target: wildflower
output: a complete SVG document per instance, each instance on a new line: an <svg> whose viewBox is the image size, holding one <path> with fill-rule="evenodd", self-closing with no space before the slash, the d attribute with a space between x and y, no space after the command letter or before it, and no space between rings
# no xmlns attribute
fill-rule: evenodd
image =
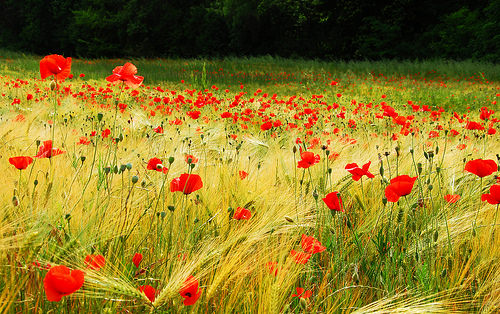
<svg viewBox="0 0 500 314"><path fill-rule="evenodd" d="M50 158L57 155L64 153L65 152L57 148L52 148L52 140L48 140L43 142L43 145L39 147L38 155L34 156L36 158Z"/></svg>
<svg viewBox="0 0 500 314"><path fill-rule="evenodd" d="M251 217L251 213L248 209L240 207L238 207L235 212L233 216L233 219L240 220L244 219L245 220L249 220Z"/></svg>
<svg viewBox="0 0 500 314"><path fill-rule="evenodd" d="M139 266L143 258L143 255L140 253L135 253L135 254L132 259L132 261L136 268L139 268Z"/></svg>
<svg viewBox="0 0 500 314"><path fill-rule="evenodd" d="M43 58L40 62L40 70L41 78L44 79L50 76L54 76L55 80L63 80L69 76L71 69L71 57L65 58L60 55L52 54L54 55L49 55Z"/></svg>
<svg viewBox="0 0 500 314"><path fill-rule="evenodd" d="M90 140L87 139L87 137L80 137L79 140L80 141L76 144L81 145L88 145L90 144Z"/></svg>
<svg viewBox="0 0 500 314"><path fill-rule="evenodd" d="M200 160L192 155L188 154L187 155L186 153L185 158L186 163L191 164L195 164Z"/></svg>
<svg viewBox="0 0 500 314"><path fill-rule="evenodd" d="M26 169L33 161L33 158L32 158L28 156L20 156L16 157L13 157L9 158L9 163L13 165L15 167L20 170Z"/></svg>
<svg viewBox="0 0 500 314"><path fill-rule="evenodd" d="M265 265L269 272L275 276L277 276L278 270L278 263L274 261L269 261L271 262L267 262L266 265Z"/></svg>
<svg viewBox="0 0 500 314"><path fill-rule="evenodd" d="M466 163L465 168L464 170L474 174L481 178L490 175L495 172L497 171L497 165L495 161L493 160L487 160L478 159L474 160L471 160Z"/></svg>
<svg viewBox="0 0 500 314"><path fill-rule="evenodd" d="M155 158L151 158L148 162L147 167L148 170L155 170L159 172L163 172L165 175L168 171L168 168L164 166L163 165L161 159L154 157Z"/></svg>
<svg viewBox="0 0 500 314"><path fill-rule="evenodd" d="M150 302L154 302L154 301L156 297L156 291L152 286L148 285L143 285L138 288L140 292L144 293L144 295L148 298Z"/></svg>
<svg viewBox="0 0 500 314"><path fill-rule="evenodd" d="M312 255L313 254L303 252L299 252L292 249L290 252L290 253L295 260L296 263L299 264L306 264Z"/></svg>
<svg viewBox="0 0 500 314"><path fill-rule="evenodd" d="M484 194L481 196L481 200L483 201L487 201L488 203L493 205L498 204L500 204L500 185L496 184L498 185L494 185L490 186L490 193L488 194Z"/></svg>
<svg viewBox="0 0 500 314"><path fill-rule="evenodd" d="M357 163L346 164L345 169L352 174L352 178L354 181L358 181L364 175L365 175L369 178L374 178L374 175L368 171L371 164L371 161L365 164L360 169Z"/></svg>
<svg viewBox="0 0 500 314"><path fill-rule="evenodd" d="M152 130L157 133L162 134L164 133L164 130L162 126L161 125L157 127Z"/></svg>
<svg viewBox="0 0 500 314"><path fill-rule="evenodd" d="M116 67L113 71L113 74L105 78L107 81L112 82L121 81L125 83L129 87L134 89L138 87L142 83L144 78L141 76L136 76L137 72L136 66L128 62L121 66Z"/></svg>
<svg viewBox="0 0 500 314"><path fill-rule="evenodd" d="M393 202L397 202L401 196L405 196L411 193L414 183L417 177L410 177L407 175L403 175L396 177L391 180L389 185L385 188L385 195L388 201Z"/></svg>
<svg viewBox="0 0 500 314"><path fill-rule="evenodd" d="M301 153L301 160L298 161L298 168L304 168L304 169L308 168L313 165L318 163L320 161L320 157L317 153L315 156L313 152L305 151Z"/></svg>
<svg viewBox="0 0 500 314"><path fill-rule="evenodd" d="M187 195L202 188L203 184L200 176L196 174L183 174L179 177L175 178L171 181L170 188L171 192L180 191Z"/></svg>
<svg viewBox="0 0 500 314"><path fill-rule="evenodd" d="M298 287L296 288L297 294L292 294L292 297L297 297L301 299L306 299L312 296L312 291L310 290L305 290L305 289L301 287Z"/></svg>
<svg viewBox="0 0 500 314"><path fill-rule="evenodd" d="M48 302L49 301L56 302L61 300L63 296L69 295L80 289L84 282L84 275L83 271L79 270L71 270L65 266L53 266L47 273L44 279L44 287Z"/></svg>
<svg viewBox="0 0 500 314"><path fill-rule="evenodd" d="M449 204L452 204L458 201L458 199L459 201L461 197L460 195L456 195L448 194L449 195L445 195L444 198Z"/></svg>
<svg viewBox="0 0 500 314"><path fill-rule="evenodd" d="M335 191L328 194L322 199L327 206L330 210L339 211L343 212L344 211L342 201L339 192Z"/></svg>
<svg viewBox="0 0 500 314"><path fill-rule="evenodd" d="M185 304L183 305L192 305L196 303L196 302L199 298L201 294L201 291L198 286L199 286L198 280L194 278L194 277L190 275L185 281L179 292L180 294L184 299L183 303Z"/></svg>
<svg viewBox="0 0 500 314"><path fill-rule="evenodd" d="M240 169L239 174L241 180L245 179L248 175L249 174L245 171L241 170Z"/></svg>
<svg viewBox="0 0 500 314"><path fill-rule="evenodd" d="M326 250L326 247L322 246L321 242L318 241L318 240L311 236L307 236L304 234L302 234L301 245L303 250L311 254L320 253Z"/></svg>
<svg viewBox="0 0 500 314"><path fill-rule="evenodd" d="M111 131L108 127L107 129L103 130L101 135L103 138L107 138L111 133Z"/></svg>
<svg viewBox="0 0 500 314"><path fill-rule="evenodd" d="M105 263L105 259L104 256L100 255L87 255L85 259L85 263L89 269L98 270L103 267L104 267Z"/></svg>

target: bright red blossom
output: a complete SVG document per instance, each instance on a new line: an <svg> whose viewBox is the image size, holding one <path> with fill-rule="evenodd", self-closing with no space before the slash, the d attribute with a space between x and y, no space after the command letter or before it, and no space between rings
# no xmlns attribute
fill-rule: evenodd
<svg viewBox="0 0 500 314"><path fill-rule="evenodd" d="M445 195L444 198L449 204L452 204L458 201L458 199L459 201L461 197L460 195L456 195L448 194L449 195Z"/></svg>
<svg viewBox="0 0 500 314"><path fill-rule="evenodd" d="M106 80L110 82L123 81L129 88L135 88L139 87L142 82L144 78L141 76L136 76L137 72L137 68L131 63L128 62L121 66L116 67L113 71L113 74L107 77Z"/></svg>
<svg viewBox="0 0 500 314"><path fill-rule="evenodd" d="M320 253L326 250L326 247L322 246L321 242L318 241L318 240L311 236L307 236L304 234L302 234L301 245L303 250L311 254Z"/></svg>
<svg viewBox="0 0 500 314"><path fill-rule="evenodd" d="M183 303L185 304L183 305L192 305L196 303L196 302L199 298L201 294L201 290L199 288L199 284L197 279L190 275L185 281L179 292L180 294L184 299Z"/></svg>
<svg viewBox="0 0 500 314"><path fill-rule="evenodd" d="M60 301L63 296L69 295L73 293L81 288L84 282L84 275L83 271L79 270L71 270L65 266L53 266L47 273L44 279L44 287L47 298L47 300L55 302Z"/></svg>
<svg viewBox="0 0 500 314"><path fill-rule="evenodd" d="M132 261L136 268L139 268L139 266L143 258L143 255L140 253L135 253L132 259Z"/></svg>
<svg viewBox="0 0 500 314"><path fill-rule="evenodd" d="M405 196L411 193L414 183L418 177L410 177L407 175L402 175L397 177L396 177L391 180L389 185L385 188L385 195L388 201L393 202L397 202L401 196Z"/></svg>
<svg viewBox="0 0 500 314"><path fill-rule="evenodd" d="M364 164L361 169L356 163L347 164L345 167L346 170L352 174L352 178L354 181L358 181L360 179L365 175L369 178L374 178L374 175L368 170L371 164L371 161L367 162L369 163Z"/></svg>
<svg viewBox="0 0 500 314"><path fill-rule="evenodd" d="M241 170L240 169L239 174L241 180L245 179L248 175L249 174L245 171Z"/></svg>
<svg viewBox="0 0 500 314"><path fill-rule="evenodd" d="M297 294L292 294L292 297L296 297L306 299L312 296L312 291L310 290L305 290L305 289L301 287L298 287L296 288Z"/></svg>
<svg viewBox="0 0 500 314"><path fill-rule="evenodd" d="M240 207L237 207L237 208L234 213L233 218L233 219L240 220L249 220L251 217L251 213L248 209Z"/></svg>
<svg viewBox="0 0 500 314"><path fill-rule="evenodd" d="M161 159L154 157L155 158L151 158L148 162L147 167L148 170L155 170L159 172L163 172L165 175L168 171L168 168L164 166L163 165Z"/></svg>
<svg viewBox="0 0 500 314"><path fill-rule="evenodd" d="M85 263L89 269L98 270L103 267L104 267L105 263L105 259L104 256L100 255L87 255L85 259Z"/></svg>
<svg viewBox="0 0 500 314"><path fill-rule="evenodd" d="M13 157L9 158L9 163L11 164L18 169L21 170L25 169L33 162L33 158L28 156L16 156L18 157Z"/></svg>
<svg viewBox="0 0 500 314"><path fill-rule="evenodd" d="M342 201L339 192L335 191L328 194L322 199L327 206L330 210L339 211L343 212L344 211Z"/></svg>
<svg viewBox="0 0 500 314"><path fill-rule="evenodd" d="M179 177L175 178L171 181L170 188L171 192L175 192L178 191L182 192L187 195L202 188L203 187L203 183L200 176L196 174L183 174Z"/></svg>
<svg viewBox="0 0 500 314"><path fill-rule="evenodd" d="M497 165L495 161L493 160L487 160L478 159L474 160L470 160L470 161L466 163L465 168L464 170L474 174L478 176L479 177L484 177L492 174L497 171Z"/></svg>
<svg viewBox="0 0 500 314"><path fill-rule="evenodd" d="M150 302L154 302L154 301L156 297L156 291L152 286L148 285L141 285L143 286L139 286L139 288L140 292L144 293L149 300Z"/></svg>
<svg viewBox="0 0 500 314"><path fill-rule="evenodd" d="M483 194L481 198L482 201L486 201L490 204L495 205L500 204L500 185L496 184L498 185L494 185L490 186L490 193L488 194Z"/></svg>
<svg viewBox="0 0 500 314"><path fill-rule="evenodd" d="M40 70L41 78L44 79L50 76L54 76L55 80L63 80L69 76L71 69L71 57L65 58L60 55L52 54L54 55L49 55L43 58L40 62Z"/></svg>
<svg viewBox="0 0 500 314"><path fill-rule="evenodd" d="M61 154L65 152L57 148L52 148L52 140L48 140L43 142L43 146L42 144L39 148L38 154L34 157L39 158L50 158L57 155Z"/></svg>
<svg viewBox="0 0 500 314"><path fill-rule="evenodd" d="M320 157L317 153L316 156L313 152L305 151L301 153L301 159L302 160L298 161L298 168L304 168L304 169L308 168L313 165L318 163L320 161Z"/></svg>
<svg viewBox="0 0 500 314"><path fill-rule="evenodd" d="M306 264L312 255L313 254L303 252L299 252L292 249L290 252L290 253L294 259L297 264Z"/></svg>

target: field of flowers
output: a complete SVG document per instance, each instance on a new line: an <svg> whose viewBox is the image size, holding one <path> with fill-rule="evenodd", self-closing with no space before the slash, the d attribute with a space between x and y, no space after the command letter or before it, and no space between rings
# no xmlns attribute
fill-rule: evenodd
<svg viewBox="0 0 500 314"><path fill-rule="evenodd" d="M466 63L326 63L266 58L222 61L184 60L80 60L54 55L40 57L13 55L0 51L0 172L5 175L0 194L0 312L23 313L179 313L278 313L343 312L369 313L404 312L498 312L500 308L500 262L498 209L500 202L500 119L497 102L500 95L500 66Z"/></svg>

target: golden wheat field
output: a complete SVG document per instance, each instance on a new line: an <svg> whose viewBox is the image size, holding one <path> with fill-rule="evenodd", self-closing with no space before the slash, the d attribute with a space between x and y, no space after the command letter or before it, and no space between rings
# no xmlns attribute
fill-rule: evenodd
<svg viewBox="0 0 500 314"><path fill-rule="evenodd" d="M100 60L88 61L53 55L42 57L0 58L0 170L3 175L0 197L0 312L19 313L307 313L470 312L493 313L500 310L499 222L500 185L499 172L500 149L498 101L500 94L500 81L488 79L488 69L476 75L442 75L438 70L416 73L334 70L309 67L276 68L265 58L240 70L208 61L194 71L189 60ZM169 79L162 79L161 73L173 68Z"/></svg>

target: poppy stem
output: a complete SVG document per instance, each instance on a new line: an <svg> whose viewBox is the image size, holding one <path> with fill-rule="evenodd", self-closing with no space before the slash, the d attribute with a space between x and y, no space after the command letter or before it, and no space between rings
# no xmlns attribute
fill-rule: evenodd
<svg viewBox="0 0 500 314"><path fill-rule="evenodd" d="M477 220L479 214L480 206L477 206L477 209L473 225L473 227L472 232L474 236L476 232ZM483 179L484 178L480 177L480 194L482 194L482 183Z"/></svg>
<svg viewBox="0 0 500 314"><path fill-rule="evenodd" d="M496 225L497 217L500 204L497 204L495 214L494 220L493 224L491 228L490 237L493 237L494 236L494 232ZM491 242L490 240L490 244L491 246Z"/></svg>

